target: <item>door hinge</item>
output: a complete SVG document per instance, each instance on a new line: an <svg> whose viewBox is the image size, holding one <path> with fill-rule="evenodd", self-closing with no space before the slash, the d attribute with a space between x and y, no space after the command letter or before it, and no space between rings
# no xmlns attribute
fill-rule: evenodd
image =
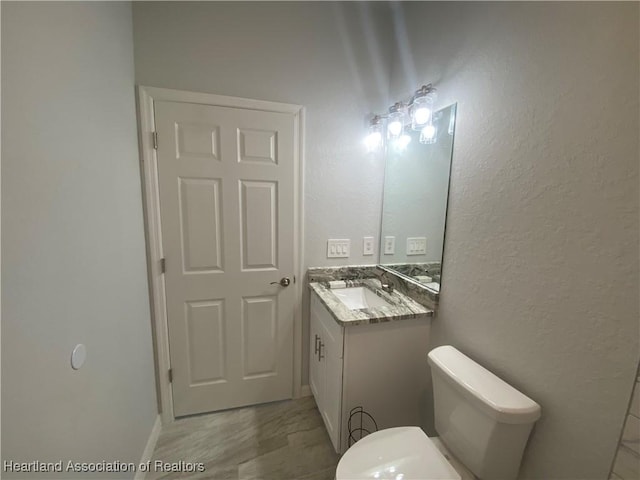
<svg viewBox="0 0 640 480"><path fill-rule="evenodd" d="M158 148L158 136L157 132L154 131L152 134L153 140L153 148L157 150Z"/></svg>
<svg viewBox="0 0 640 480"><path fill-rule="evenodd" d="M161 273L163 273L163 275L166 271L166 260L167 259L163 258L161 259L160 260L160 265Z"/></svg>
<svg viewBox="0 0 640 480"><path fill-rule="evenodd" d="M172 369L171 367L168 371L168 378L170 383L172 383L173 379Z"/></svg>

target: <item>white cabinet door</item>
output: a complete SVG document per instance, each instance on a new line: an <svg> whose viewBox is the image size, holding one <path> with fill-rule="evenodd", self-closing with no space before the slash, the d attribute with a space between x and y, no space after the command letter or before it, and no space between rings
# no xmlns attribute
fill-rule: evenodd
<svg viewBox="0 0 640 480"><path fill-rule="evenodd" d="M316 399L316 402L336 452L340 452L340 447L343 364L343 349L344 329L333 318L314 293L312 294L311 305L310 334L310 387Z"/></svg>
<svg viewBox="0 0 640 480"><path fill-rule="evenodd" d="M320 371L321 364L318 358L318 351L320 340L321 325L317 313L314 308L312 308L310 318L310 330L309 363L309 383L310 387L320 411L321 404Z"/></svg>
<svg viewBox="0 0 640 480"><path fill-rule="evenodd" d="M342 334L323 322L322 324L321 337L322 341L320 355L323 366L322 372L323 378L323 392L324 390L321 412L330 437L336 451L340 451L341 414L342 394L342 381L343 365L341 356L342 350ZM329 321L335 322L330 317Z"/></svg>

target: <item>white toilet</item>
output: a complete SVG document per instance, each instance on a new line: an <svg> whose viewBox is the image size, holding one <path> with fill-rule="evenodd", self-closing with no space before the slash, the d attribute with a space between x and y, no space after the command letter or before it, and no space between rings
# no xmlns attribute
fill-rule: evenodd
<svg viewBox="0 0 640 480"><path fill-rule="evenodd" d="M542 413L538 404L451 346L442 346L431 351L428 356L432 371L435 410L435 427L440 437L428 438L419 427L401 427L385 429L367 436L350 447L337 465L336 480L384 479L405 480L435 480L456 479L509 480L517 477L524 449L533 426Z"/></svg>

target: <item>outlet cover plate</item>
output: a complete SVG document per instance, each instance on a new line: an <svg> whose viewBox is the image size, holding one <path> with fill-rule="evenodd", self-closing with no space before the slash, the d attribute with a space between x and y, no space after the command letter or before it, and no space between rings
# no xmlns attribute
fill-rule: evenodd
<svg viewBox="0 0 640 480"><path fill-rule="evenodd" d="M406 245L406 256L413 255L426 255L426 237L408 237Z"/></svg>
<svg viewBox="0 0 640 480"><path fill-rule="evenodd" d="M373 255L374 253L374 238L372 237L363 237L363 255Z"/></svg>
<svg viewBox="0 0 640 480"><path fill-rule="evenodd" d="M395 252L395 236L385 236L384 239L384 254L387 255L393 255Z"/></svg>
<svg viewBox="0 0 640 480"><path fill-rule="evenodd" d="M327 258L348 258L350 255L350 239L329 239L327 243Z"/></svg>

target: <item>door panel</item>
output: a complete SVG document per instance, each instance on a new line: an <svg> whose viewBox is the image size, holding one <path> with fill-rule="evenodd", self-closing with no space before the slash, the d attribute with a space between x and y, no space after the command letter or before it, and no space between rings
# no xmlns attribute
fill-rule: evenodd
<svg viewBox="0 0 640 480"><path fill-rule="evenodd" d="M291 398L293 382L293 338L294 288L270 284L294 275L294 115L237 108L160 101L154 103L158 148L158 176L163 246L166 262L165 276L170 354L173 373L172 389L175 415L179 416L283 399Z"/></svg>
<svg viewBox="0 0 640 480"><path fill-rule="evenodd" d="M198 179L180 178L180 214L182 222L181 226L183 249L183 269L185 273L209 271L222 271L222 251L220 199L220 187L221 179Z"/></svg>
<svg viewBox="0 0 640 480"><path fill-rule="evenodd" d="M260 130L238 129L238 142L239 162L253 162L271 164L278 164L276 152L277 142L277 132L269 130Z"/></svg>
<svg viewBox="0 0 640 480"><path fill-rule="evenodd" d="M219 125L215 124L188 122L175 122L176 138L176 159L187 160L190 158L205 158L210 157L211 160L220 160L220 154L219 150L220 140L220 129Z"/></svg>
<svg viewBox="0 0 640 480"><path fill-rule="evenodd" d="M276 350L278 330L277 325L277 297L255 297L243 299L243 323L242 328L243 366L243 374L245 379L255 377L277 375L276 366L277 354Z"/></svg>
<svg viewBox="0 0 640 480"><path fill-rule="evenodd" d="M198 302L186 302L186 318L188 334L188 355L189 385L193 386L208 383L226 382L224 327L224 300L219 299L210 301Z"/></svg>
<svg viewBox="0 0 640 480"><path fill-rule="evenodd" d="M244 271L259 269L277 269L277 197L277 182L260 182L241 180L241 219L242 232L241 236L242 246L242 266Z"/></svg>

